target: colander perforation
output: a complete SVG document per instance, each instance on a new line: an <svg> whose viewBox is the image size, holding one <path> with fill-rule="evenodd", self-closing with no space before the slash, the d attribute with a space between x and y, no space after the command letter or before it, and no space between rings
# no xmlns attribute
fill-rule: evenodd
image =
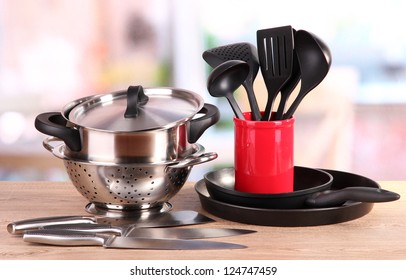
<svg viewBox="0 0 406 280"><path fill-rule="evenodd" d="M92 162L75 162L75 160L70 159L64 161L67 172L72 183L81 195L99 207L103 207L111 209L144 209L154 207L162 207L171 197L177 193L186 181L192 166L179 168L167 168L166 164L158 165L135 166L130 164L117 166L115 165L105 165Z"/></svg>

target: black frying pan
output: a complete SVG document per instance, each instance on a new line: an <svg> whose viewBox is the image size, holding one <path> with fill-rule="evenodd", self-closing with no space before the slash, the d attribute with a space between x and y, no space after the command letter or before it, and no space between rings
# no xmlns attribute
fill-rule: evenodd
<svg viewBox="0 0 406 280"><path fill-rule="evenodd" d="M348 185L344 188L337 190L330 190L334 177L324 170L295 166L294 171L294 192L275 194L259 194L234 191L234 168L226 168L207 173L204 177L208 193L215 200L236 205L249 207L273 209L295 209L325 207L334 207L339 206L347 201L366 202L387 202L396 200L401 197L396 193L378 188L371 188L363 186Z"/></svg>

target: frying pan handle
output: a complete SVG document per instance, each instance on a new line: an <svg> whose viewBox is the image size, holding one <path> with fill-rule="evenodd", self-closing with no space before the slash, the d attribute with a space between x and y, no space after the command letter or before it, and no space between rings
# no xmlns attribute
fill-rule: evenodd
<svg viewBox="0 0 406 280"><path fill-rule="evenodd" d="M398 200L400 197L400 195L396 193L390 191L377 188L361 187L348 187L340 190L331 190L317 193L312 196L306 200L306 204L310 206L317 207L329 207L340 206L347 201L364 202L376 203L374 202L388 202Z"/></svg>
<svg viewBox="0 0 406 280"><path fill-rule="evenodd" d="M206 103L205 103L203 107L197 114L204 114L204 115L198 118L193 119L189 122L188 133L188 142L191 143L195 143L201 136L205 130L219 121L220 117L220 113L217 107L213 105Z"/></svg>
<svg viewBox="0 0 406 280"><path fill-rule="evenodd" d="M71 128L66 126L67 122L65 118L63 117L61 113L57 112L50 112L46 113L43 113L37 116L35 120L35 126L37 130L45 134L57 137L63 140L69 149L73 151L81 151L81 146L80 133L77 129Z"/></svg>

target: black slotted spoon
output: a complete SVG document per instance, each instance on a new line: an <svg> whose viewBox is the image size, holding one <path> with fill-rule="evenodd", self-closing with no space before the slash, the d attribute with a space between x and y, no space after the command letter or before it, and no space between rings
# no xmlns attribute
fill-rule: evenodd
<svg viewBox="0 0 406 280"><path fill-rule="evenodd" d="M283 86L289 79L292 71L294 42L293 35L293 28L290 26L283 26L274 28L258 30L257 33L257 44L260 67L268 93L268 98L264 114L261 120L268 121L270 118L273 104L276 97Z"/></svg>
<svg viewBox="0 0 406 280"><path fill-rule="evenodd" d="M249 43L244 42L242 43L237 43L225 45L214 48L204 51L202 57L210 66L214 68L224 62L232 60L240 60L246 62L249 66L249 71L248 75L246 79L242 84L247 92L248 100L250 105L252 120L260 120L261 116L257 101L254 94L253 85L255 79L259 70L259 63L256 49L253 45Z"/></svg>

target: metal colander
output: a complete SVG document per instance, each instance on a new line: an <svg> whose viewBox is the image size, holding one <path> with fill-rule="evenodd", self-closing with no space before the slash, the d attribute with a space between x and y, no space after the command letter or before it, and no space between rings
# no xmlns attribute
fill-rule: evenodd
<svg viewBox="0 0 406 280"><path fill-rule="evenodd" d="M48 143L55 140L52 136L44 141L44 147L46 148L59 158L63 159L65 167L71 181L80 194L92 203L97 207L122 210L145 209L157 207L161 207L179 191L186 181L193 166L217 158L217 153L204 153L204 147L198 144L193 144L195 148L194 153L182 159L162 164L118 164L95 162L88 162L69 158L64 155L64 144L57 146L52 146Z"/></svg>
<svg viewBox="0 0 406 280"><path fill-rule="evenodd" d="M129 165L109 166L79 162L72 160L63 160L70 179L75 187L83 196L96 205L101 204L105 207L117 209L126 208L148 208L160 206L179 191L186 181L190 173L192 166L180 168L169 168L165 165L149 166L133 166Z"/></svg>

